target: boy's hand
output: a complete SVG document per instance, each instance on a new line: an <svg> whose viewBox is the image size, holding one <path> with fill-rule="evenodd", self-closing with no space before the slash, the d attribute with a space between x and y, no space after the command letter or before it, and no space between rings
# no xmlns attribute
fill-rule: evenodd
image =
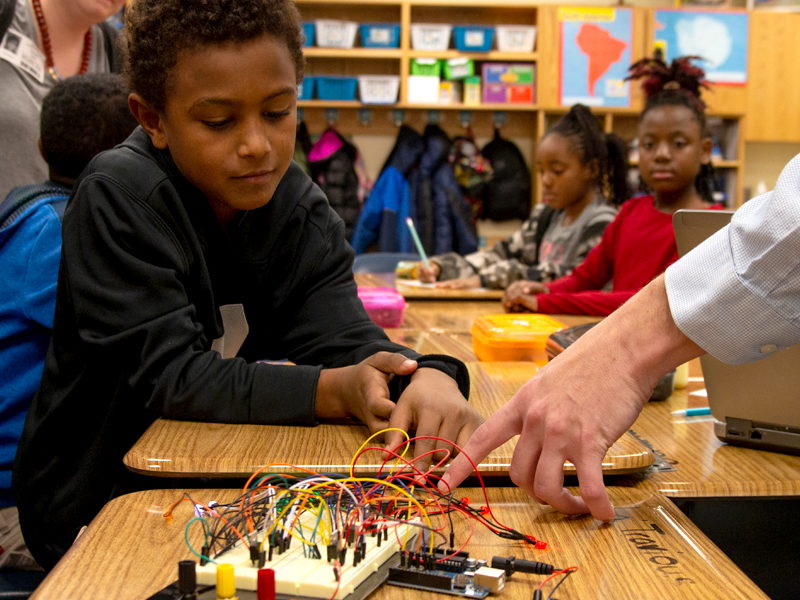
<svg viewBox="0 0 800 600"><path fill-rule="evenodd" d="M424 261L419 261L417 264L418 279L422 282L427 283L432 283L436 281L441 272L440 265L429 261L430 269L426 269Z"/></svg>
<svg viewBox="0 0 800 600"><path fill-rule="evenodd" d="M416 430L416 436L436 436L452 441L463 447L473 433L484 420L462 395L455 381L444 373L433 368L421 368L411 377L411 382L400 397L389 421L388 427L401 429L405 431ZM433 450L454 450L450 444L434 440L419 440L415 443L414 452L415 458ZM404 439L400 432L392 431L386 435L386 449L395 449ZM426 472L434 458L429 455L414 463L419 471Z"/></svg>
<svg viewBox="0 0 800 600"><path fill-rule="evenodd" d="M539 282L521 281L516 281L509 286L504 295L503 301L504 309L508 312L520 312L525 311L538 312L538 302L536 298L536 294L549 293L549 288Z"/></svg>
<svg viewBox="0 0 800 600"><path fill-rule="evenodd" d="M389 426L389 419L396 405L390 398L388 383L395 375L411 375L416 369L417 363L398 353L378 352L356 365L333 369L325 369L321 371L316 394L315 416L322 418L341 418L347 416L355 417L367 425L372 434Z"/></svg>
<svg viewBox="0 0 800 600"><path fill-rule="evenodd" d="M480 275L475 275L470 277L465 278L448 280L436 283L437 288L458 290L463 289L480 288L481 284Z"/></svg>

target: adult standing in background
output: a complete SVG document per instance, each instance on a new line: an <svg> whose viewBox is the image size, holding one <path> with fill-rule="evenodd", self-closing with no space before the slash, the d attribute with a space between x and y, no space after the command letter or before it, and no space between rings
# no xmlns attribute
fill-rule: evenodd
<svg viewBox="0 0 800 600"><path fill-rule="evenodd" d="M443 477L442 490L457 486L473 470L465 454L477 464L495 447L520 433L509 471L512 480L531 496L565 513L591 512L595 518L608 522L616 517L603 484L602 461L607 449L632 425L662 374L707 351L722 362L736 364L757 360L800 342L800 154L785 167L774 190L748 202L733 215L732 222L684 257L541 370L473 434L462 454L456 457ZM572 496L564 487L563 465L566 459L576 465L581 497Z"/></svg>
<svg viewBox="0 0 800 600"><path fill-rule="evenodd" d="M48 167L38 151L39 119L42 100L58 80L79 74L119 71L115 29L104 21L120 10L125 0L0 0L0 112L0 198L4 198L14 186L40 183L48 178Z"/></svg>

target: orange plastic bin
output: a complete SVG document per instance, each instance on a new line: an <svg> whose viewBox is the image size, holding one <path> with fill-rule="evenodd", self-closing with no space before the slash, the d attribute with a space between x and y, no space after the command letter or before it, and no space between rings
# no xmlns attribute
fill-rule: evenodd
<svg viewBox="0 0 800 600"><path fill-rule="evenodd" d="M473 323L472 332L474 352L481 361L531 361L542 367L547 362L545 347L549 335L564 328L564 324L546 315L532 314L502 314L477 317Z"/></svg>

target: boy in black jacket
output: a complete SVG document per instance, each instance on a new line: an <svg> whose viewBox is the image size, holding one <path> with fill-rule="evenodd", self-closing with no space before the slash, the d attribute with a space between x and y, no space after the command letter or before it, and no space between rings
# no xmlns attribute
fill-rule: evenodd
<svg viewBox="0 0 800 600"><path fill-rule="evenodd" d="M122 456L157 417L241 423L314 424L318 418L355 416L373 431L389 426L464 443L482 420L466 401L469 386L465 365L447 356L422 356L392 343L368 318L359 300L351 271L353 252L344 240L342 220L333 213L322 193L292 161L296 120L296 87L303 75L302 36L298 12L291 0L138 0L128 6L123 37L124 71L132 93L128 104L141 125L123 145L96 158L80 178L65 214L54 333L39 391L28 414L15 464L13 482L24 536L36 560L50 569L106 501L126 488ZM254 362L285 357L298 364L288 367ZM434 448L434 444L416 444L416 456ZM390 447L402 441L394 431L385 440Z"/></svg>

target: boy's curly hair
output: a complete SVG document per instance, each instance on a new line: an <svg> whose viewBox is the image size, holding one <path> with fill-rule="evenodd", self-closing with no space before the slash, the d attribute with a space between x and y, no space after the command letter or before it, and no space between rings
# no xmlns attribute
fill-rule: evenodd
<svg viewBox="0 0 800 600"><path fill-rule="evenodd" d="M125 23L120 42L124 59L123 74L131 91L138 93L157 110L163 109L171 69L176 65L180 51L195 49L204 45L231 42L242 43L267 35L285 43L295 64L297 83L302 82L305 62L302 47L304 39L299 12L292 0L135 0L127 5L125 12Z"/></svg>
<svg viewBox="0 0 800 600"><path fill-rule="evenodd" d="M128 107L128 91L121 76L109 73L99 73L74 76L58 82L43 100L40 118L40 137L43 151L52 172L61 176L76 179L94 156L123 142L138 125Z"/></svg>

